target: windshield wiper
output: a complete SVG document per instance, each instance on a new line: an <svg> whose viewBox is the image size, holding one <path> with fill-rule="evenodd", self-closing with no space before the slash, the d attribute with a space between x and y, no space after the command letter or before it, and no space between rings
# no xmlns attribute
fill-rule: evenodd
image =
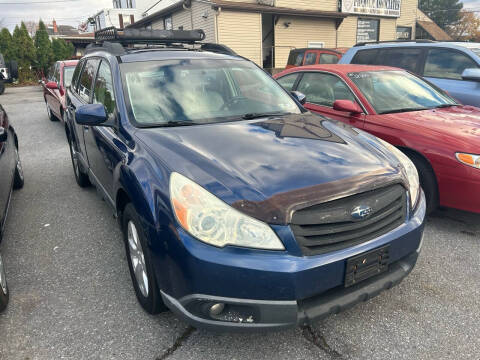
<svg viewBox="0 0 480 360"><path fill-rule="evenodd" d="M428 108L401 108L403 109L398 109L387 111L380 112L380 114L388 114L397 113L406 112L417 111L428 110Z"/></svg>
<svg viewBox="0 0 480 360"><path fill-rule="evenodd" d="M440 105L439 105L433 108L445 108L459 106L459 104L442 104Z"/></svg>
<svg viewBox="0 0 480 360"><path fill-rule="evenodd" d="M248 113L242 116L242 119L246 120L250 120L264 117L283 116L291 114L292 113L283 113L279 112L277 113L273 112L275 113Z"/></svg>
<svg viewBox="0 0 480 360"><path fill-rule="evenodd" d="M168 122L160 124L159 124L156 126L163 127L173 127L186 126L190 126L197 125L197 123L188 121L168 121Z"/></svg>

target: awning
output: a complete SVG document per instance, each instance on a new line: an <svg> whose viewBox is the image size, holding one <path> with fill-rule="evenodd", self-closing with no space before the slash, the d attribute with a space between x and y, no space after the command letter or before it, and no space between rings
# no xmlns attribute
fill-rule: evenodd
<svg viewBox="0 0 480 360"><path fill-rule="evenodd" d="M423 21L417 20L417 24L435 40L440 41L449 41L453 40L449 35L434 22L432 21Z"/></svg>

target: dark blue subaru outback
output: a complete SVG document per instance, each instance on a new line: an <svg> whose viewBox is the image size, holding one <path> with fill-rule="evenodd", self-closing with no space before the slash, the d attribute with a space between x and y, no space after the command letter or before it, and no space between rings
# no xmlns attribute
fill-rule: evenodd
<svg viewBox="0 0 480 360"><path fill-rule="evenodd" d="M205 37L202 31L108 30L97 33L97 42L77 66L68 92L66 129L76 180L80 186L94 185L111 206L123 230L128 261L135 291L141 305L148 313L157 313L168 308L194 326L228 330L251 329L276 329L306 324L366 300L399 283L414 267L421 247L424 224L425 202L414 166L402 152L372 136L336 121L309 113L301 105L302 94L290 94L260 68L222 45L199 43Z"/></svg>

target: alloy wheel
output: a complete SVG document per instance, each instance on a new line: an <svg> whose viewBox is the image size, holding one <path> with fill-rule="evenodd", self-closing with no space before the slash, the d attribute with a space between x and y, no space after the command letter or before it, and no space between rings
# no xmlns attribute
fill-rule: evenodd
<svg viewBox="0 0 480 360"><path fill-rule="evenodd" d="M16 148L15 146L15 153L16 165L17 171L19 176L22 181L24 180L24 176L23 169L20 159L17 146Z"/></svg>
<svg viewBox="0 0 480 360"><path fill-rule="evenodd" d="M135 224L131 221L129 221L127 227L128 225L128 242L130 258L137 284L141 292L144 297L148 297L149 293L149 286L144 254L137 230Z"/></svg>
<svg viewBox="0 0 480 360"><path fill-rule="evenodd" d="M1 255L0 256L0 288L4 295L7 295L8 291L7 287L6 276L4 268L3 261Z"/></svg>
<svg viewBox="0 0 480 360"><path fill-rule="evenodd" d="M78 161L75 149L72 141L69 142L71 154L74 171L76 177L79 177L79 168Z"/></svg>

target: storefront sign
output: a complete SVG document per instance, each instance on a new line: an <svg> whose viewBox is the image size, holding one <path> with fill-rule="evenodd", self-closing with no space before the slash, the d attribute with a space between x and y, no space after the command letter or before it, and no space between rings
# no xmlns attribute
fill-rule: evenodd
<svg viewBox="0 0 480 360"><path fill-rule="evenodd" d="M379 19L363 19L359 18L357 28L357 43L379 41Z"/></svg>
<svg viewBox="0 0 480 360"><path fill-rule="evenodd" d="M366 15L386 16L391 17L400 17L401 9L401 0L342 0L342 12L346 13Z"/></svg>

